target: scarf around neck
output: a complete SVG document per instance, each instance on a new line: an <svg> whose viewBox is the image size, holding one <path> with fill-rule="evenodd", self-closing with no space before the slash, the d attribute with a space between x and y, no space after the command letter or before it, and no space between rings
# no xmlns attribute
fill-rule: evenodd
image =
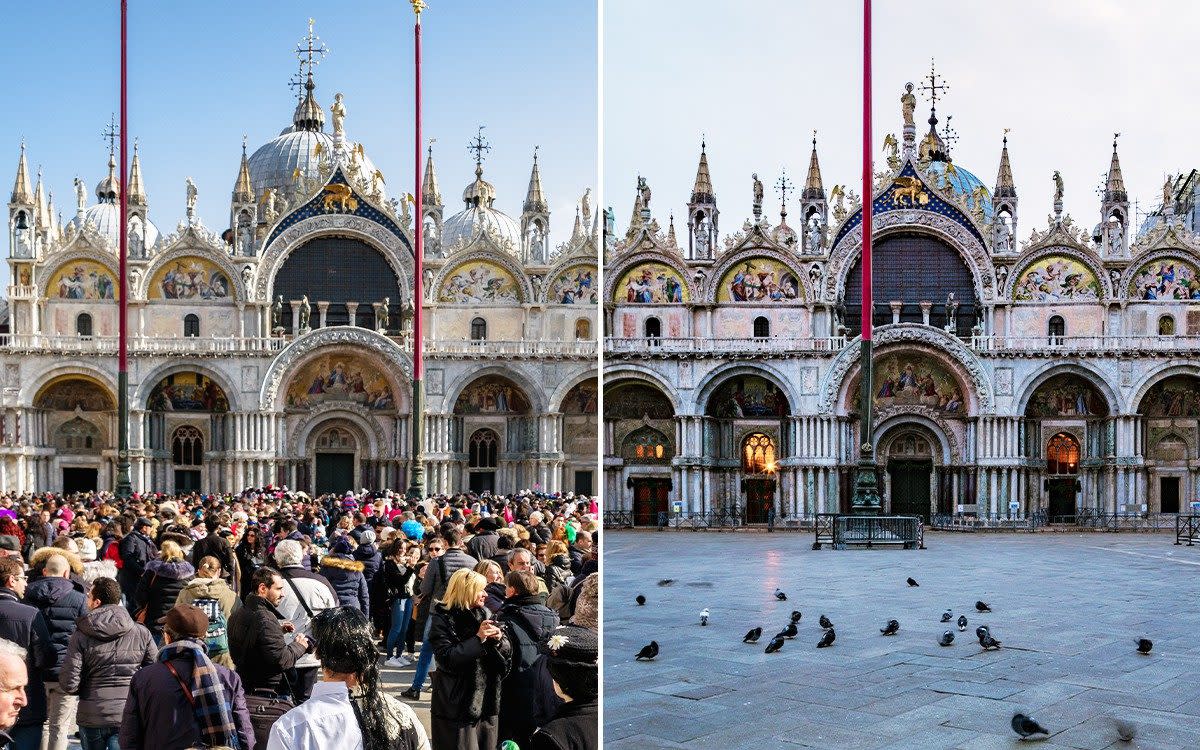
<svg viewBox="0 0 1200 750"><path fill-rule="evenodd" d="M193 714L204 743L209 746L228 746L236 750L240 747L233 717L231 696L226 695L215 664L210 660L203 645L197 641L185 639L165 645L159 652L158 661L162 663L178 659L193 662L190 684L185 684L182 675L178 675L179 682L193 710Z"/></svg>

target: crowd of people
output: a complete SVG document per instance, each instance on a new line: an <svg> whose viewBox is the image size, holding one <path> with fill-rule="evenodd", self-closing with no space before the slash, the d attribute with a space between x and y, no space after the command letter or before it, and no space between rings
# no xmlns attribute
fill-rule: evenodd
<svg viewBox="0 0 1200 750"><path fill-rule="evenodd" d="M591 750L598 747L598 507L587 497L526 491L507 496L465 494L412 500L392 491L365 491L316 497L269 486L234 494L136 495L124 501L106 493L0 495L0 750L65 750L74 736L85 750L188 750L199 747L271 750L514 750ZM415 673L410 687L393 695L382 681L383 669L411 666ZM428 730L412 709L430 690Z"/></svg>

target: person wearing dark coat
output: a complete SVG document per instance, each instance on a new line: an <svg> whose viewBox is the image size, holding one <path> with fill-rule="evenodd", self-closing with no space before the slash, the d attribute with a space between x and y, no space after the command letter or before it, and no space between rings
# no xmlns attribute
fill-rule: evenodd
<svg viewBox="0 0 1200 750"><path fill-rule="evenodd" d="M529 533L529 541L536 545L548 544L552 536L550 527L542 523L543 516L539 510L531 513L526 526Z"/></svg>
<svg viewBox="0 0 1200 750"><path fill-rule="evenodd" d="M196 606L179 605L167 614L164 632L165 644L158 654L156 662L139 670L132 678L119 730L119 747L123 750L189 750L199 746L232 745L249 750L255 748L255 738L242 683L237 673L208 659L203 649L209 621L206 614ZM192 696L193 704L184 691L185 684ZM204 726L198 719L205 716Z"/></svg>
<svg viewBox="0 0 1200 750"><path fill-rule="evenodd" d="M215 557L220 563L222 568L221 576L230 586L234 591L238 590L238 573L237 558L227 540L219 534L220 522L215 516L207 516L204 523L208 535L193 544L190 555L190 562L194 568L199 567L199 562L206 556Z"/></svg>
<svg viewBox="0 0 1200 750"><path fill-rule="evenodd" d="M69 735L74 733L77 699L63 691L59 683L59 669L65 656L70 638L76 627L76 620L84 616L87 610L83 586L67 578L71 571L69 563L63 555L53 555L46 560L43 567L43 577L27 585L24 602L39 609L46 624L56 658L43 675L45 683L48 719L47 724L48 736L46 740L48 750L66 750Z"/></svg>
<svg viewBox="0 0 1200 750"><path fill-rule="evenodd" d="M498 527L497 521L492 517L487 517L480 520L476 526L476 534L467 542L466 549L467 553L478 560L485 560L495 557L498 551L498 544L499 536L496 531Z"/></svg>
<svg viewBox="0 0 1200 750"><path fill-rule="evenodd" d="M505 578L506 599L495 617L504 629L513 649L512 667L502 683L499 722L500 740L512 740L521 748L527 747L533 731L550 719L561 701L553 692L553 686L546 681L537 679L543 674L535 666L540 656L540 648L559 624L559 615L542 604L536 576L529 572L512 571Z"/></svg>
<svg viewBox="0 0 1200 750"><path fill-rule="evenodd" d="M65 693L79 697L76 721L79 727L84 750L109 747L109 742L116 739L133 675L142 667L154 663L158 651L148 630L133 621L126 608L120 606L120 588L113 578L99 578L94 582L87 601L90 612L78 620L76 630L71 636L60 671L59 684Z"/></svg>
<svg viewBox="0 0 1200 750"><path fill-rule="evenodd" d="M165 541L162 546L162 559L152 561L147 565L137 589L137 598L147 606L143 624L150 630L157 643L161 643L163 627L158 621L175 605L179 595L191 579L195 578L195 570L191 564L183 559L183 554L178 545L170 541Z"/></svg>
<svg viewBox="0 0 1200 750"><path fill-rule="evenodd" d="M154 542L144 531L152 525L147 519L140 518L135 522L134 529L123 538L119 545L119 552L122 563L119 570L118 579L131 613L135 613L144 602L138 601L136 593L146 567L150 561L157 557L158 549Z"/></svg>
<svg viewBox="0 0 1200 750"><path fill-rule="evenodd" d="M275 607L283 599L286 584L277 570L264 566L256 571L251 581L254 593L247 597L242 606L228 621L228 638L230 650L246 692L268 691L276 695L291 694L291 689L285 682L285 672L294 668L297 662L309 649L309 640L302 634L296 634L291 643L287 643L281 622L283 618Z"/></svg>
<svg viewBox="0 0 1200 750"><path fill-rule="evenodd" d="M240 574L239 585L235 588L241 599L245 599L251 592L249 588L249 582L255 570L267 563L267 543L261 528L257 526L249 526L235 549L235 553Z"/></svg>
<svg viewBox="0 0 1200 750"><path fill-rule="evenodd" d="M558 541L552 541L548 549L547 562L543 576L548 591L553 592L557 586L567 586L572 577L571 561L566 551L565 543Z"/></svg>
<svg viewBox="0 0 1200 750"><path fill-rule="evenodd" d="M498 720L502 680L509 671L513 650L504 629L490 619L490 613L483 604L486 578L470 570L459 570L452 575L443 598L432 606L429 637L438 666L435 676L430 708L432 746L438 748L495 748L499 742Z"/></svg>
<svg viewBox="0 0 1200 750"><path fill-rule="evenodd" d="M367 581L363 573L365 567L363 563L352 558L349 540L344 537L340 537L334 541L330 552L321 559L319 573L328 580L336 592L341 605L353 607L370 616L370 601Z"/></svg>
<svg viewBox="0 0 1200 750"><path fill-rule="evenodd" d="M52 668L57 660L44 619L37 608L21 603L27 583L24 563L18 558L0 558L0 637L13 642L27 650L28 682L26 686L27 704L21 708L15 725L9 732L16 747L36 747L40 744L47 715L46 697L43 680L45 670Z"/></svg>
<svg viewBox="0 0 1200 750"><path fill-rule="evenodd" d="M359 545L352 552L352 558L363 563L363 574L368 583L373 582L383 562L381 552L375 544L376 537L374 530L366 530L361 534Z"/></svg>
<svg viewBox="0 0 1200 750"><path fill-rule="evenodd" d="M568 698L557 710L554 717L534 732L527 747L533 750L597 750L599 746L598 737L599 716L598 711L598 636L594 630L571 625L556 628L547 641L547 667L556 689Z"/></svg>

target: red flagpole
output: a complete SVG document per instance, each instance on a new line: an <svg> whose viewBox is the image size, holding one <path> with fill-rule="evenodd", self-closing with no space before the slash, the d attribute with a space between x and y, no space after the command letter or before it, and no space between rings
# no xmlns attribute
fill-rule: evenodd
<svg viewBox="0 0 1200 750"><path fill-rule="evenodd" d="M127 266L128 220L127 124L127 0L120 0L120 31L119 158L120 162L119 181L119 234L118 327L119 337L118 368L118 449L116 493L120 498L128 498L132 493L129 472L129 420L127 354L127 299L128 295Z"/></svg>
<svg viewBox="0 0 1200 750"><path fill-rule="evenodd" d="M414 216L413 341L413 392L411 426L412 434L409 496L421 500L426 494L423 456L425 397L422 377L423 373L423 241L422 138L421 53L421 13L425 6L424 0L411 0L416 17L414 28L415 117L414 130Z"/></svg>
<svg viewBox="0 0 1200 750"><path fill-rule="evenodd" d="M863 94L863 108L862 209L862 249L861 256L862 278L862 340L872 341L873 323L872 233L872 200L873 182L872 153L871 50L871 0L864 0Z"/></svg>

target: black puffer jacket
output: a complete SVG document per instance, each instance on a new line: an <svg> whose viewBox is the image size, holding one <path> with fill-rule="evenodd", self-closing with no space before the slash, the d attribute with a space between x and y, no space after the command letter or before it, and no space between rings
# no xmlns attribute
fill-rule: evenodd
<svg viewBox="0 0 1200 750"><path fill-rule="evenodd" d="M556 586L563 585L567 585L572 576L570 557L566 554L558 554L552 558L546 566L543 578L549 592L553 592Z"/></svg>
<svg viewBox="0 0 1200 750"><path fill-rule="evenodd" d="M75 632L71 637L60 673L60 685L65 692L79 696L77 724L89 727L114 727L120 724L132 676L138 669L155 661L157 649L148 630L135 622L123 606L115 604L99 607L80 619Z"/></svg>
<svg viewBox="0 0 1200 750"><path fill-rule="evenodd" d="M382 556L377 547L372 543L361 544L353 551L352 555L353 559L363 563L363 573L364 577L369 583L375 580L376 575L382 564Z"/></svg>
<svg viewBox="0 0 1200 750"><path fill-rule="evenodd" d="M513 647L512 668L503 681L500 711L500 738L514 740L519 747L526 747L532 734L536 728L552 718L561 701L554 692L552 684L536 665L540 655L540 648L559 625L559 615L543 605L537 595L511 597L505 602L495 619L504 627Z"/></svg>
<svg viewBox="0 0 1200 750"><path fill-rule="evenodd" d="M180 593L191 579L195 577L195 570L191 564L185 561L166 562L159 560L149 562L138 586L137 597L139 601L147 604L147 612L144 623L153 633L160 633L162 629L158 622L175 604Z"/></svg>
<svg viewBox="0 0 1200 750"><path fill-rule="evenodd" d="M371 611L367 580L363 573L365 567L363 563L340 555L330 554L322 558L319 571L330 583L336 592L341 605L353 607L368 615Z"/></svg>
<svg viewBox="0 0 1200 750"><path fill-rule="evenodd" d="M50 634L50 641L55 651L55 660L44 676L47 681L53 682L59 680L59 670L66 654L69 641L76 628L76 621L87 614L86 600L82 585L65 578L55 577L43 577L29 584L25 596L25 603L35 607L40 611Z"/></svg>
<svg viewBox="0 0 1200 750"><path fill-rule="evenodd" d="M499 716L501 683L511 666L512 646L505 634L500 640L479 641L477 634L481 622L491 616L487 608L451 609L439 602L433 605L430 639L438 667L431 702L431 715L434 720L446 720L459 725L464 722L475 722L482 718Z"/></svg>
<svg viewBox="0 0 1200 750"><path fill-rule="evenodd" d="M42 614L34 607L21 603L13 591L5 588L0 588L0 637L11 641L27 649L26 660L29 680L26 689L28 703L21 709L15 727L41 726L47 719L47 703L42 674L54 663L55 655Z"/></svg>
<svg viewBox="0 0 1200 750"><path fill-rule="evenodd" d="M283 675L284 671L292 669L305 651L298 642L287 643L280 622L282 618L277 609L261 596L253 594L245 600L244 605L228 620L228 639L231 653L247 694L256 689L269 689L277 692L286 692Z"/></svg>

